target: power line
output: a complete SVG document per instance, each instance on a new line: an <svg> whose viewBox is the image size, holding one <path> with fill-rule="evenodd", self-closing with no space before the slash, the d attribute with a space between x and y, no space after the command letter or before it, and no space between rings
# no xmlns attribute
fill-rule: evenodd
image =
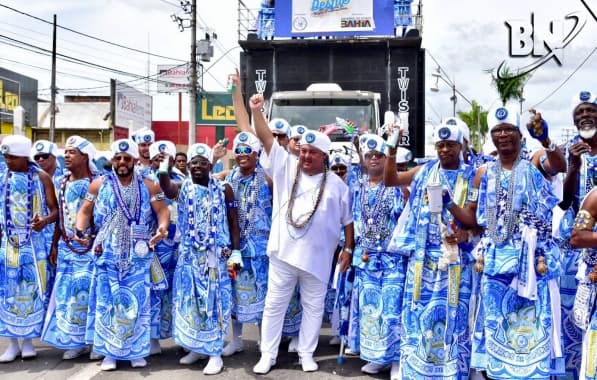
<svg viewBox="0 0 597 380"><path fill-rule="evenodd" d="M186 61L179 59L160 55L144 51L134 48L123 45L109 41L66 27L57 24L57 27L64 30L92 39L111 45L146 55L148 55L165 59L182 62ZM3 7L12 11L26 16L48 24L53 25L53 22L37 17L23 11L18 10L14 8L8 6L4 4L0 4L0 7Z"/></svg>
<svg viewBox="0 0 597 380"><path fill-rule="evenodd" d="M566 84L571 77L580 69L597 50L596 46L588 55L571 73L568 77L566 77L564 81L559 85L543 99L539 102L532 106L531 108L535 108L547 100L557 92L562 86Z"/></svg>

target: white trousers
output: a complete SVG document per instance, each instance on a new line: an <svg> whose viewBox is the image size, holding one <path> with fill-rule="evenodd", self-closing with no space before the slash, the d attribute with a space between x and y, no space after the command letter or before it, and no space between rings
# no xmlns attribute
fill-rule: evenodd
<svg viewBox="0 0 597 380"><path fill-rule="evenodd" d="M270 354L273 358L277 357L282 331L285 314L297 282L300 286L300 300L302 308L302 316L297 349L299 356L311 356L317 347L323 317L325 300L327 289L327 283L321 281L313 275L288 264L274 257L270 257L268 276L268 286L263 315L261 337L261 352Z"/></svg>

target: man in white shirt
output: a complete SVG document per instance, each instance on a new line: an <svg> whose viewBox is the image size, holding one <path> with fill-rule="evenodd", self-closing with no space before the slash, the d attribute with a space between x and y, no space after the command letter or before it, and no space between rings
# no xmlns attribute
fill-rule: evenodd
<svg viewBox="0 0 597 380"><path fill-rule="evenodd" d="M354 235L348 188L338 176L328 174L328 152L332 141L321 132L309 131L303 135L300 145L299 166L275 140L261 111L263 96L258 94L251 97L250 104L255 123L255 131L263 146L270 166L273 183L273 219L267 250L270 260L268 287L263 317L261 337L261 359L252 370L256 373L265 374L275 365L285 312L297 282L300 286L303 313L299 335L298 352L303 371L307 372L316 371L319 367L312 357L317 345L322 321L326 291L334 252L340 237L340 227L344 227L346 244L338 259L342 272L349 266L354 245ZM252 132L249 126L245 132Z"/></svg>

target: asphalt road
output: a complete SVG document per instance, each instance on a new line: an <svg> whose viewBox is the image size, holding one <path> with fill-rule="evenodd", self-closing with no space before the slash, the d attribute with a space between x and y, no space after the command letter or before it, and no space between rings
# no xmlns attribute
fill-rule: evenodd
<svg viewBox="0 0 597 380"><path fill-rule="evenodd" d="M319 365L319 371L310 373L302 372L296 353L291 354L287 353L287 343L282 343L277 365L266 375L255 375L252 371L260 356L256 342L258 334L257 326L244 326L244 351L233 356L224 359L224 370L218 375L206 376L201 373L208 360L202 360L190 366L179 365L178 361L185 353L171 340L162 341L163 354L147 358L148 364L146 368L131 368L129 361L119 361L117 371L101 372L99 361L89 361L87 356L68 361L62 360L62 351L43 344L37 340L34 342L38 355L36 359L24 360L18 359L11 363L0 364L0 379L13 380L77 380L100 379L120 379L125 380L142 379L149 380L154 379L164 380L209 378L214 380L223 379L238 379L287 380L332 379L347 378L356 380L365 379L389 379L389 372L371 376L361 373L360 368L364 363L357 357L345 357L344 364L338 364L337 357L339 346L330 346L328 343L331 337L329 328L323 328L315 358ZM0 338L0 354L6 349L9 340Z"/></svg>

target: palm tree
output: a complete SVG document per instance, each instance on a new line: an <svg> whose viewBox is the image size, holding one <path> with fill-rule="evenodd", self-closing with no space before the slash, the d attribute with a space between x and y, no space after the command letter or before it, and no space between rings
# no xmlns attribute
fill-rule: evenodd
<svg viewBox="0 0 597 380"><path fill-rule="evenodd" d="M492 76L492 83L498 93L503 105L505 106L509 100L514 100L521 101L523 97L523 90L524 86L532 74L529 72L523 74L511 72L509 68L504 63L497 68L497 75L493 75L493 70L487 70Z"/></svg>
<svg viewBox="0 0 597 380"><path fill-rule="evenodd" d="M471 110L468 112L458 112L458 117L462 120L469 126L470 134L470 144L476 151L480 151L485 141L485 138L488 131L487 118L487 111L483 111L481 106L474 99L471 103Z"/></svg>

